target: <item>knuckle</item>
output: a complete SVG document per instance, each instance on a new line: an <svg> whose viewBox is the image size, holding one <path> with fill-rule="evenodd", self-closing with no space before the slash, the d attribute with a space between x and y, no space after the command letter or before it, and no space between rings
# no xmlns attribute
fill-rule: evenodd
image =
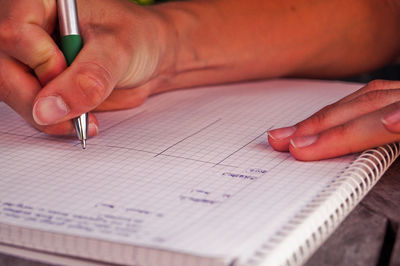
<svg viewBox="0 0 400 266"><path fill-rule="evenodd" d="M23 24L14 22L9 19L0 23L0 49L6 53L14 57L21 56L20 52L27 48L25 44L28 37L31 31L31 25L27 24ZM24 59L24 63L30 66L30 68L35 69L42 66L47 64L54 56L55 52L55 48L48 41L41 39L36 41L36 45L29 47L30 54L35 56L29 56Z"/></svg>
<svg viewBox="0 0 400 266"><path fill-rule="evenodd" d="M343 124L337 125L334 129L334 134L337 135L339 139L343 139L347 137L349 133L350 129L350 128L349 124L345 123Z"/></svg>
<svg viewBox="0 0 400 266"><path fill-rule="evenodd" d="M322 127L326 124L329 119L329 118L333 104L326 106L310 117L310 119L305 120L303 124L305 125L303 126L318 128Z"/></svg>
<svg viewBox="0 0 400 266"><path fill-rule="evenodd" d="M110 90L111 84L111 75L109 71L101 65L94 63L87 63L84 67L85 70L80 72L77 79L79 92L85 105L91 108L95 108L97 106L107 97Z"/></svg>
<svg viewBox="0 0 400 266"><path fill-rule="evenodd" d="M370 82L365 86L365 89L368 93L368 91L372 91L384 89L388 87L390 83L390 81L386 80L377 79Z"/></svg>
<svg viewBox="0 0 400 266"><path fill-rule="evenodd" d="M318 112L312 120L314 125L323 125L325 122L327 118L327 110L320 110L322 111Z"/></svg>
<svg viewBox="0 0 400 266"><path fill-rule="evenodd" d="M387 90L371 90L373 91L369 91L359 96L359 101L361 102L365 102L372 105L374 103L383 103L387 101L386 98L391 95L387 95L391 92Z"/></svg>
<svg viewBox="0 0 400 266"><path fill-rule="evenodd" d="M36 70L40 68L50 64L53 59L56 52L54 48L48 43L43 42L35 51L35 56L33 57L32 58L31 62L27 62L32 69Z"/></svg>
<svg viewBox="0 0 400 266"><path fill-rule="evenodd" d="M331 131L332 136L336 136L333 138L336 139L338 143L334 145L336 145L340 146L342 150L343 154L348 154L356 152L352 144L352 142L347 141L352 134L354 135L352 131L352 127L351 123L344 123L346 124L341 124L335 127L333 131Z"/></svg>
<svg viewBox="0 0 400 266"><path fill-rule="evenodd" d="M104 93L103 92L103 85L98 82L93 76L94 75L86 74L80 74L78 77L78 84L77 88L79 89L80 98L84 105L90 107L90 108L95 107L102 101Z"/></svg>

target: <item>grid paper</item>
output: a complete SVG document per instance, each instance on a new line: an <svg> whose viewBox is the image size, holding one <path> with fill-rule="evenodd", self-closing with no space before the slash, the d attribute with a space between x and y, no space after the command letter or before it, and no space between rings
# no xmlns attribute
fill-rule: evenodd
<svg viewBox="0 0 400 266"><path fill-rule="evenodd" d="M70 235L76 235L210 257L233 258L250 256L259 245L269 239L292 217L308 203L355 158L351 156L318 162L305 163L294 160L289 154L276 152L268 145L266 131L273 128L290 125L359 88L359 84L297 80L275 80L177 91L151 97L142 107L130 110L97 114L101 126L99 136L88 141L88 148L83 152L75 139L59 139L36 132L16 115L4 103L0 104L0 222Z"/></svg>

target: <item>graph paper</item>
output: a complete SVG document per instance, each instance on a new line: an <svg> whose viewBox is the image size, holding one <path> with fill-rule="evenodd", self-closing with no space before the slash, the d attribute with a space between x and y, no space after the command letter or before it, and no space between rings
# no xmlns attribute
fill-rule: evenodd
<svg viewBox="0 0 400 266"><path fill-rule="evenodd" d="M222 257L235 257L240 249L242 256L249 255L262 241L271 237L300 209L308 203L350 163L354 155L320 162L298 162L287 153L276 152L268 145L266 130L291 125L307 117L322 107L337 100L359 88L360 84L348 84L298 80L274 80L176 91L150 97L144 105L132 110L96 114L100 123L100 136L89 139L87 150L82 150L75 138L59 138L48 136L33 129L4 104L0 102L0 222L59 233L207 256Z"/></svg>

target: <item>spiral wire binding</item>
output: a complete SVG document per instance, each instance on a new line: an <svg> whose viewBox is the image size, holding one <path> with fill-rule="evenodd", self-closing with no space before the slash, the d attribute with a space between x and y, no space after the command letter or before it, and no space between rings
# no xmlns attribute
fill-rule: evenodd
<svg viewBox="0 0 400 266"><path fill-rule="evenodd" d="M400 143L393 143L373 149L366 150L351 164L343 171L338 174L337 178L320 193L298 214L273 237L264 243L244 265L250 265L275 266L273 265L286 266L302 265L313 253L332 233L377 182L384 173L399 155Z"/></svg>

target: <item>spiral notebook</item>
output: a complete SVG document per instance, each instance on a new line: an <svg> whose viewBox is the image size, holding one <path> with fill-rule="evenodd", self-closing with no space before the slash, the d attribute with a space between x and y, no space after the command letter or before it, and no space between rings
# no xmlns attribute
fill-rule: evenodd
<svg viewBox="0 0 400 266"><path fill-rule="evenodd" d="M398 143L369 150L363 153L315 162L298 162L287 153L276 152L268 145L266 130L294 124L321 108L360 88L361 84L307 80L272 80L183 90L166 93L152 97L142 106L136 109L98 114L101 131L99 136L88 141L88 149L82 150L75 138L55 138L36 131L29 126L4 104L0 103L0 238L3 247L18 248L42 254L44 259L57 264L68 264L62 258L74 259L76 263L95 263L154 266L229 265L302 265L373 186L398 155Z"/></svg>

